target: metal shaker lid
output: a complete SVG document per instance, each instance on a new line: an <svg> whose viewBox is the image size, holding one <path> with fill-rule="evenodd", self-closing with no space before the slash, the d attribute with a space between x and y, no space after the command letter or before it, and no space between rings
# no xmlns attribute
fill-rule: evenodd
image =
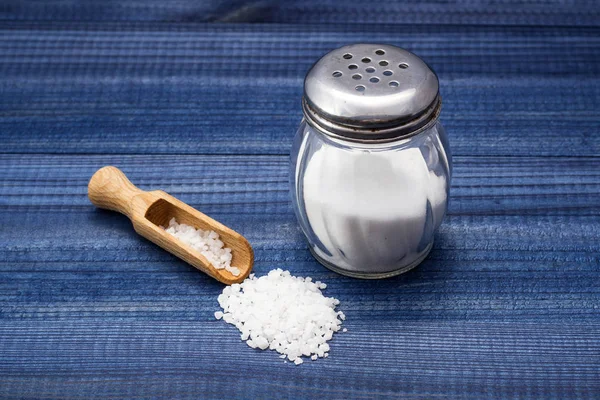
<svg viewBox="0 0 600 400"><path fill-rule="evenodd" d="M303 110L307 119L323 132L332 136L359 142L384 142L414 135L437 120L441 106L438 78L425 62L411 52L395 46L375 44L353 44L336 49L328 53L315 63L306 76L304 84Z"/></svg>

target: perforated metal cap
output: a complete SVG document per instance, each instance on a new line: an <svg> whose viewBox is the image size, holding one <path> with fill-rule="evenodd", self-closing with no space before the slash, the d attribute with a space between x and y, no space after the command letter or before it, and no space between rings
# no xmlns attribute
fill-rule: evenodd
<svg viewBox="0 0 600 400"><path fill-rule="evenodd" d="M350 140L364 142L384 142L414 135L436 121L440 111L441 105L438 79L436 75L423 60L408 51L395 46L374 44L353 44L336 49L327 54L314 64L305 78L304 87L303 109L306 117L310 122L326 134Z"/></svg>

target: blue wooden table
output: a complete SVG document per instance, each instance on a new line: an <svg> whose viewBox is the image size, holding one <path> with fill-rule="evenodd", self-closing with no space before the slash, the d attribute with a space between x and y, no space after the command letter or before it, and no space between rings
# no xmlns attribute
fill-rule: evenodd
<svg viewBox="0 0 600 400"><path fill-rule="evenodd" d="M0 4L0 398L145 398L474 398L596 398L600 397L600 6L594 1L545 1L481 0L456 3L425 0L415 4L357 0L288 2L231 0L223 2L108 1L104 0L27 2L15 0ZM424 58L439 74L444 102L442 120L448 130L455 162L450 208L430 257L418 268L400 277L373 282L342 277L323 268L311 257L291 211L287 174L289 147L301 114L302 79L310 65L328 50L352 42L383 42L408 48ZM282 363L276 353L253 350L240 340L236 329L212 317L222 285L135 235L128 219L118 214L93 208L86 196L86 183L95 170L104 165L117 165L142 189L163 189L244 234L255 248L257 275L278 267L328 283L326 294L340 299L349 332L334 337L329 358L297 366Z"/></svg>

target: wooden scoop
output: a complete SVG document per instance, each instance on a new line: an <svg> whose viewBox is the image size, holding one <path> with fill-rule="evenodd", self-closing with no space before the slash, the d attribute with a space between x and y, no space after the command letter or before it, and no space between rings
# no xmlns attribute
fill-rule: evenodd
<svg viewBox="0 0 600 400"><path fill-rule="evenodd" d="M98 207L120 212L130 218L137 233L219 281L228 284L238 283L244 280L249 274L253 265L254 256L252 247L243 236L184 203L163 191L158 190L149 192L143 191L133 185L118 167L106 166L97 171L92 177L88 185L88 196L92 203ZM215 269L203 255L179 239L166 232L161 226L168 226L170 219L174 217L180 223L186 224L202 230L212 230L218 233L225 246L232 249L232 258L231 265L237 267L240 271L240 275L235 276L224 269Z"/></svg>

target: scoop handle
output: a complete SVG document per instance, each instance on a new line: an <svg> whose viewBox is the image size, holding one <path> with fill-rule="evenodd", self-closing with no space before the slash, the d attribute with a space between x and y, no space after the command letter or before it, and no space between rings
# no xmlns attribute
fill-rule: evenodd
<svg viewBox="0 0 600 400"><path fill-rule="evenodd" d="M114 166L105 166L97 171L91 178L88 185L88 196L91 202L96 206L100 208L116 211L126 215L131 218L133 213L132 205L132 201L135 196L145 193L130 182L123 172Z"/></svg>

